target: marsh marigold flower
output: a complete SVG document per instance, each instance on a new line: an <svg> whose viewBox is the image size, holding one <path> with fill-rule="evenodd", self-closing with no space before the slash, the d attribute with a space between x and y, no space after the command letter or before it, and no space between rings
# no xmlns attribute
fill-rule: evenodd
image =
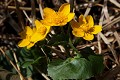
<svg viewBox="0 0 120 80"><path fill-rule="evenodd" d="M33 29L28 26L26 26L25 30L20 33L20 35L23 40L21 40L18 44L19 47L23 47L27 46L27 49L32 48L30 47L34 46L35 43L41 40L45 39L45 38L50 30L50 26L43 25L40 21L36 20L35 19L35 23L36 27L34 28Z"/></svg>
<svg viewBox="0 0 120 80"><path fill-rule="evenodd" d="M83 39L88 40L93 40L94 39L94 35L92 34L96 34L102 31L102 26L98 25L94 25L94 21L92 17L92 16L89 15L85 17L82 15L80 15L79 18L78 22L77 22L73 20L72 19L71 24L73 31L72 32L74 36L79 37L83 37Z"/></svg>
<svg viewBox="0 0 120 80"><path fill-rule="evenodd" d="M59 8L58 12L55 12L53 9L49 8L44 8L43 11L44 15L44 19L41 21L45 24L51 26L62 26L67 24L67 22L71 21L74 17L75 14L74 13L70 13L70 4L69 3L65 3Z"/></svg>

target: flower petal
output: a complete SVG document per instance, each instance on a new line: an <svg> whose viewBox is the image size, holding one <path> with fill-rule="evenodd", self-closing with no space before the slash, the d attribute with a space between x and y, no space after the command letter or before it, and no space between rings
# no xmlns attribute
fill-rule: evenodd
<svg viewBox="0 0 120 80"><path fill-rule="evenodd" d="M41 26L43 26L41 22L37 20L35 20L36 29L38 30Z"/></svg>
<svg viewBox="0 0 120 80"><path fill-rule="evenodd" d="M30 36L33 34L33 30L28 26L26 26L25 31L26 34Z"/></svg>
<svg viewBox="0 0 120 80"><path fill-rule="evenodd" d="M47 17L51 18L56 15L56 13L53 9L49 8L45 8L43 9L44 17L44 18L48 18Z"/></svg>
<svg viewBox="0 0 120 80"><path fill-rule="evenodd" d="M73 20L70 22L71 24L72 29L78 28L77 29L80 27L78 22L77 22L74 20Z"/></svg>
<svg viewBox="0 0 120 80"><path fill-rule="evenodd" d="M83 37L84 35L84 33L82 29L76 29L72 31L72 34L77 37Z"/></svg>
<svg viewBox="0 0 120 80"><path fill-rule="evenodd" d="M87 15L89 16L86 16L86 20L89 26L92 27L94 26L94 21L91 15Z"/></svg>
<svg viewBox="0 0 120 80"><path fill-rule="evenodd" d="M33 45L34 47L34 44L36 43L32 42L27 46L27 49L31 48Z"/></svg>
<svg viewBox="0 0 120 80"><path fill-rule="evenodd" d="M33 27L33 32L34 34L37 30L36 27Z"/></svg>
<svg viewBox="0 0 120 80"><path fill-rule="evenodd" d="M32 36L30 40L30 42L35 42L39 41L41 37L40 38L40 33L39 35L36 31Z"/></svg>
<svg viewBox="0 0 120 80"><path fill-rule="evenodd" d="M79 17L79 21L80 25L85 24L86 24L86 20L84 16L85 15L80 15Z"/></svg>
<svg viewBox="0 0 120 80"><path fill-rule="evenodd" d="M86 32L83 38L83 39L88 40L93 40L94 38L93 34L89 34L87 33L86 35Z"/></svg>
<svg viewBox="0 0 120 80"><path fill-rule="evenodd" d="M53 23L55 19L57 16L56 12L54 10L50 8L45 8L43 11L44 15L44 19L40 21L42 22L42 23L49 26L53 26L55 24Z"/></svg>
<svg viewBox="0 0 120 80"><path fill-rule="evenodd" d="M72 20L74 17L75 13L69 13L68 16L68 21L67 19L68 22Z"/></svg>
<svg viewBox="0 0 120 80"><path fill-rule="evenodd" d="M25 39L21 40L18 44L19 47L24 47L28 45L30 44L28 43L30 43L28 39Z"/></svg>
<svg viewBox="0 0 120 80"><path fill-rule="evenodd" d="M94 31L91 33L96 34L102 31L102 26L98 25L95 25L94 27Z"/></svg>
<svg viewBox="0 0 120 80"><path fill-rule="evenodd" d="M39 41L44 39L46 36L44 35L42 35L36 32L37 33L33 33L35 34L31 37L30 42L35 42L35 43Z"/></svg>
<svg viewBox="0 0 120 80"><path fill-rule="evenodd" d="M65 16L69 14L70 12L70 4L69 3L65 3L62 5L61 6L58 11L59 13L60 11L61 15L65 15Z"/></svg>
<svg viewBox="0 0 120 80"><path fill-rule="evenodd" d="M46 35L50 32L51 28L51 26L48 26L44 25L47 29L46 33L44 34Z"/></svg>
<svg viewBox="0 0 120 80"><path fill-rule="evenodd" d="M56 24L52 22L54 21L49 19L45 18L47 19L41 20L42 23L48 26L54 26Z"/></svg>

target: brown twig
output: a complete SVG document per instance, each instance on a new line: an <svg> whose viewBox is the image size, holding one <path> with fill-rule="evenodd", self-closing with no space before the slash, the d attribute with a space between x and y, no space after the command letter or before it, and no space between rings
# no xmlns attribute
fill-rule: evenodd
<svg viewBox="0 0 120 80"><path fill-rule="evenodd" d="M63 52L61 52L61 51L51 47L52 46L46 46L52 50L54 51L52 52L55 52L60 58L65 59L67 58L63 55L61 54L67 54Z"/></svg>
<svg viewBox="0 0 120 80"><path fill-rule="evenodd" d="M20 10L31 11L33 9L30 7L19 7ZM8 6L8 9L15 10L16 10L16 7L14 6ZM39 11L39 8L35 8L36 11Z"/></svg>
<svg viewBox="0 0 120 80"><path fill-rule="evenodd" d="M51 80L43 73L36 67L34 68L47 80Z"/></svg>
<svg viewBox="0 0 120 80"><path fill-rule="evenodd" d="M34 22L36 18L36 13L35 8L35 4L34 0L31 0L31 8L32 8L31 12L32 22L32 26L35 26L35 23Z"/></svg>
<svg viewBox="0 0 120 80"><path fill-rule="evenodd" d="M8 46L11 51L12 51L14 59L16 63L16 66L19 71L20 72L21 72L20 69L19 65L18 64L17 65L18 61L16 54L10 46L9 44ZM23 80L22 77L22 75L18 74L20 75L20 79Z"/></svg>
<svg viewBox="0 0 120 80"><path fill-rule="evenodd" d="M39 9L42 19L44 19L43 14L42 3L42 1L40 0L38 0L39 8Z"/></svg>
<svg viewBox="0 0 120 80"><path fill-rule="evenodd" d="M120 65L119 65L115 67L110 70L102 75L103 76L98 77L97 80L114 80L114 78L120 71Z"/></svg>
<svg viewBox="0 0 120 80"><path fill-rule="evenodd" d="M11 1L7 2L6 6L7 6L14 0L9 0Z"/></svg>
<svg viewBox="0 0 120 80"><path fill-rule="evenodd" d="M111 26L120 21L120 16L118 16L118 17L114 19L105 25L103 26L103 30L107 30L111 28Z"/></svg>
<svg viewBox="0 0 120 80"><path fill-rule="evenodd" d="M20 76L21 74L22 80L26 80L25 79L21 73L20 72L12 61L2 49L0 47L0 50L2 53L11 64L18 73Z"/></svg>
<svg viewBox="0 0 120 80"><path fill-rule="evenodd" d="M16 8L16 11L18 16L18 20L20 25L23 30L24 30L24 23L23 18L21 12L19 8L19 5L17 0L14 0Z"/></svg>

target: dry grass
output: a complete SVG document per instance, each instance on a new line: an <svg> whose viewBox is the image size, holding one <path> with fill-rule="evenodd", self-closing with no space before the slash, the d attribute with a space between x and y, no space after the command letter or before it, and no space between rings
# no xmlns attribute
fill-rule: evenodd
<svg viewBox="0 0 120 80"><path fill-rule="evenodd" d="M80 49L82 49L87 46L95 48L94 49L94 50L96 53L104 55L104 63L106 67L106 68L103 74L101 75L99 80L108 80L118 80L119 76L116 76L119 74L120 70L120 0L78 0L36 0L39 2L37 2L33 0L10 0L1 0L0 3L0 41L1 49L5 50L8 49L8 45L12 46L14 45L15 46L18 44L15 42L19 41L20 37L19 39L18 33L24 29L24 25L29 24L27 23L35 24L33 23L36 18L40 19L44 18L43 17L42 9L47 6L52 8L56 10L60 7L59 6L65 2L69 2L71 5L72 12L73 10L76 14L75 18L79 16L80 14L84 14L84 16L91 15L92 15L95 21L95 24L98 24L102 26L103 28L102 32L98 34L94 40L90 42L85 42L84 44L78 45L75 47L79 50Z"/></svg>

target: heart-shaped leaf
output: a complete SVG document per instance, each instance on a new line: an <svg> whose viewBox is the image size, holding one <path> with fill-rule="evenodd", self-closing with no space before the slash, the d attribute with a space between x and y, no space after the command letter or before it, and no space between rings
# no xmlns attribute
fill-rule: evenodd
<svg viewBox="0 0 120 80"><path fill-rule="evenodd" d="M76 79L83 80L88 79L93 76L99 74L97 73L101 73L104 68L102 56L95 55L92 55L88 56L88 59L84 58L80 58L79 56L75 56L74 58L68 58L68 59L64 61L65 60L55 60L51 62L48 66L48 74L51 78L52 77L53 80L64 79Z"/></svg>

